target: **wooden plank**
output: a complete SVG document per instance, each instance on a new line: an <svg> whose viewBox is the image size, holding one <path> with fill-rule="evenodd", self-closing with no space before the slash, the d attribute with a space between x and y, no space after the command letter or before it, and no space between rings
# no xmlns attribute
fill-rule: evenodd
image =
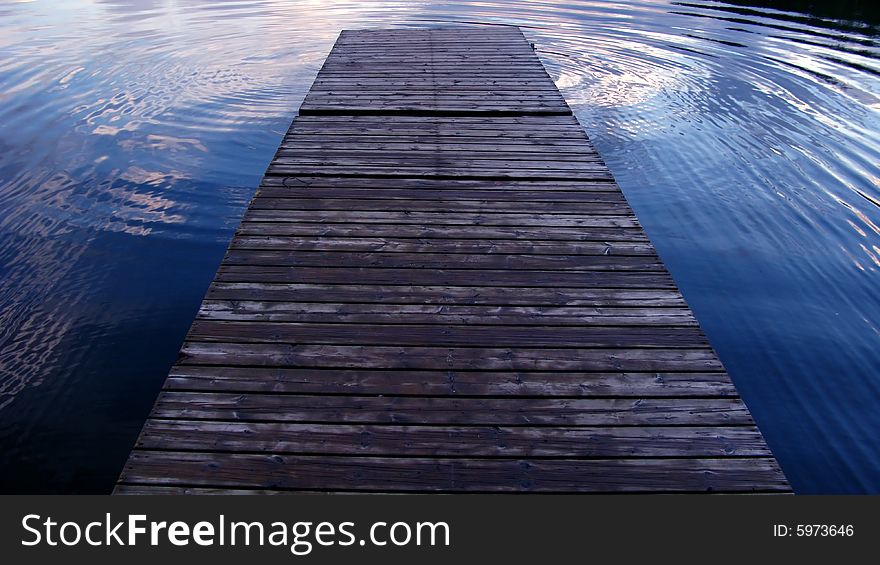
<svg viewBox="0 0 880 565"><path fill-rule="evenodd" d="M431 65L451 61L455 62L460 61L475 63L490 62L493 66L498 62L506 62L533 68L537 64L534 55L530 52L509 52L498 50L482 49L482 53L475 55L468 52L451 48L444 50L431 48L432 57L428 60L424 53L406 50L369 50L356 48L345 52L336 51L327 57L325 66L334 64L364 65L390 63L397 68L408 65Z"/></svg>
<svg viewBox="0 0 880 565"><path fill-rule="evenodd" d="M343 369L288 367L255 367L176 365L171 371L164 390L243 393L250 392L326 395L460 396L561 397L606 397L629 398L656 397L737 397L736 390L724 372L613 372L516 371L428 370Z"/></svg>
<svg viewBox="0 0 880 565"><path fill-rule="evenodd" d="M666 272L659 258L652 256L626 256L606 254L590 255L548 255L481 253L399 253L334 251L314 253L283 249L232 249L226 253L225 264L231 266L282 266L327 267L335 268L341 265L352 268L421 269L455 269L462 270L481 269L528 271L617 271Z"/></svg>
<svg viewBox="0 0 880 565"><path fill-rule="evenodd" d="M683 454L706 457L769 456L770 452L756 428L749 426L724 427L527 427L359 425L207 421L190 421L150 419L136 445L144 450L205 450L206 446L217 452L269 452L279 454L311 454L413 457L566 457L570 458L649 457L673 457ZM406 436L406 442L399 441L402 435Z"/></svg>
<svg viewBox="0 0 880 565"><path fill-rule="evenodd" d="M552 147L532 148L529 152L515 151L505 151L497 146L494 151L480 151L477 147L454 150L443 150L432 152L430 146L417 149L407 149L397 150L388 147L381 149L376 147L356 148L341 142L333 149L312 146L297 148L280 147L275 159L281 162L310 158L322 160L331 160L335 163L344 163L364 158L370 163L382 163L388 160L401 161L405 163L430 164L434 165L448 161L471 163L475 166L497 166L493 161L511 163L518 168L535 168L539 161L542 168L554 168L571 167L581 164L594 171L601 161L596 153L586 152L575 154L564 152L555 153Z"/></svg>
<svg viewBox="0 0 880 565"><path fill-rule="evenodd" d="M530 190L494 190L490 189L460 190L449 188L442 190L433 190L426 188L416 190L399 188L325 187L319 185L283 186L263 186L259 190L259 198L254 200L254 204L263 203L265 198L286 199L336 199L348 201L357 200L402 200L406 201L427 200L447 203L456 202L478 201L487 206L497 203L510 207L511 203L520 205L515 211L522 211L522 203L551 203L557 206L547 212L567 213L569 208L558 203L626 203L621 193L599 187L595 190L575 191Z"/></svg>
<svg viewBox="0 0 880 565"><path fill-rule="evenodd" d="M244 217L248 222L294 222L313 223L392 224L397 223L423 225L472 226L503 226L526 227L535 226L568 228L572 227L585 228L593 227L608 228L638 228L639 224L634 216L618 215L570 215L530 213L491 213L451 213L434 212L335 210L316 214L312 211L292 210L262 210L249 208Z"/></svg>
<svg viewBox="0 0 880 565"><path fill-rule="evenodd" d="M378 124L348 125L327 123L325 127L303 126L289 132L283 144L312 143L319 144L327 141L330 137L343 135L352 143L364 142L374 144L395 142L415 144L433 144L437 146L448 143L465 144L484 144L494 142L503 147L514 145L530 144L549 148L556 147L563 147L575 141L586 141L586 137L581 133L573 132L568 136L536 131L519 132L508 129L475 128L467 130L439 129L427 131L416 126L394 127ZM320 117L333 117L329 115Z"/></svg>
<svg viewBox="0 0 880 565"><path fill-rule="evenodd" d="M463 69L474 71L487 68L493 71L503 70L518 73L521 69L541 75L544 71L542 66L527 54L519 55L504 55L484 51L476 54L457 52L439 52L435 51L429 61L425 59L424 53L415 53L409 54L389 52L372 52L360 58L354 55L329 57L321 69L330 73L339 70L379 70L392 72L431 70L448 72Z"/></svg>
<svg viewBox="0 0 880 565"><path fill-rule="evenodd" d="M610 192L621 197L620 190L613 182L591 181L520 181L462 180L410 178L380 179L349 177L321 177L291 176L289 177L265 177L261 185L261 190L268 188L290 188L301 190L312 188L321 189L342 189L387 190L392 189L408 191L415 194L436 192L441 195L445 190L487 192L498 196L506 193L533 192L569 193ZM291 195L295 191L286 191Z"/></svg>
<svg viewBox="0 0 880 565"><path fill-rule="evenodd" d="M392 158L372 160L368 157L355 157L336 160L331 157L311 157L307 156L293 157L280 156L270 167L270 174L290 175L295 174L326 174L336 176L371 176L380 177L419 176L445 178L452 177L477 178L481 177L498 178L544 178L548 179L577 178L592 180L609 179L609 173L601 167L590 163L575 163L536 161L529 162L480 160L468 160L452 158L439 158L433 161L426 159L398 159Z"/></svg>
<svg viewBox="0 0 880 565"><path fill-rule="evenodd" d="M307 490L429 492L467 491L480 492L664 492L709 491L719 492L788 491L788 486L773 458L670 459L528 460L471 460L428 458L388 458L325 456L285 456L265 454L233 454L135 451L122 473L121 482L129 484L142 484Z"/></svg>
<svg viewBox="0 0 880 565"><path fill-rule="evenodd" d="M246 421L347 423L360 422L413 425L522 426L662 426L679 425L702 426L753 426L751 416L738 398L698 398L676 399L663 398L613 399L581 398L562 399L554 398L529 399L521 398L402 397L348 396L190 392L162 391L150 417L164 419Z"/></svg>
<svg viewBox="0 0 880 565"><path fill-rule="evenodd" d="M278 493L300 491L433 492L788 492L789 486L724 369L601 158L519 29L496 27L343 31L279 148L226 253L120 479L117 493Z"/></svg>
<svg viewBox="0 0 880 565"><path fill-rule="evenodd" d="M532 115L539 116L564 114L562 110L540 106L511 105L494 107L488 110L476 104L466 105L427 105L395 104L377 108L372 105L362 104L340 105L335 107L319 104L303 104L300 108L300 114L325 115L356 115L360 114L383 115L392 115L400 113L419 113L427 111L437 115L446 115L489 114L494 116L515 115ZM320 174L315 171L310 174Z"/></svg>
<svg viewBox="0 0 880 565"><path fill-rule="evenodd" d="M442 367L448 370L508 371L687 372L723 371L723 367L711 349L610 348L590 349L479 348L474 347L318 345L200 342L185 342L181 350L179 364L263 367L284 367L398 369L434 369Z"/></svg>
<svg viewBox="0 0 880 565"><path fill-rule="evenodd" d="M402 114L389 117L369 115L352 116L348 118L340 116L298 116L292 121L293 125L306 124L341 123L354 124L381 123L395 126L404 124L413 125L439 127L465 126L468 128L482 126L494 129L529 126L538 129L549 126L554 130L559 127L572 127L578 124L577 120L572 116L504 116L500 117L490 116L454 116L410 115Z"/></svg>
<svg viewBox="0 0 880 565"><path fill-rule="evenodd" d="M445 166L403 167L389 163L384 166L356 165L351 163L342 165L312 162L307 163L273 163L267 171L269 175L325 175L342 177L351 176L374 177L378 178L404 176L413 177L458 178L525 179L532 178L545 180L554 179L611 180L611 175L607 170L595 169L572 170L563 168L553 169L539 166L534 169L514 169L507 167L483 167L478 169L462 166L452 168Z"/></svg>
<svg viewBox="0 0 880 565"><path fill-rule="evenodd" d="M696 321L688 308L622 308L568 307L477 306L439 305L359 304L232 300L213 300L205 299L197 317L209 320L242 321L393 324L507 325L568 326L697 326Z"/></svg>
<svg viewBox="0 0 880 565"><path fill-rule="evenodd" d="M298 115L293 122L289 134L298 130L311 131L318 129L342 128L345 132L356 132L360 128L384 128L394 132L407 131L416 131L424 135L474 135L483 131L493 131L499 134L506 132L520 135L525 139L529 134L564 139L571 134L585 140L586 135L573 116L530 116L526 115L512 116L459 115L455 116L432 115L428 116L402 114L389 116L365 115L340 116L332 115L323 116L309 115Z"/></svg>
<svg viewBox="0 0 880 565"><path fill-rule="evenodd" d="M470 201L466 200L459 201L416 199L402 199L382 200L377 198L367 199L345 198L277 198L265 196L254 201L251 208L272 210L365 211L382 211L429 212L485 214L512 212L522 212L522 203L494 200ZM566 202L563 215L586 215L591 214L615 216L633 216L632 211L625 202L600 201ZM538 213L555 213L561 206L555 202L531 201L531 207Z"/></svg>
<svg viewBox="0 0 880 565"><path fill-rule="evenodd" d="M347 95L352 94L392 96L432 96L461 95L470 97L483 96L491 96L503 99L527 95L534 98L550 98L556 100L561 98L561 94L554 88L548 85L542 86L538 83L523 83L517 86L515 82L504 85L473 81L464 84L456 81L447 85L425 82L420 85L413 80L409 86L386 83L378 81L358 83L328 79L314 85L308 95L319 97L327 97L333 94Z"/></svg>
<svg viewBox="0 0 880 565"><path fill-rule="evenodd" d="M445 81L454 81L460 78L479 78L483 80L495 80L524 79L538 81L548 77L538 70L527 70L520 72L514 69L482 70L473 70L469 72L461 72L454 66L444 69L433 69L429 68L415 69L384 70L378 69L340 69L321 75L326 78L342 80L354 80L362 78L379 78L386 77L392 80L401 79L421 78L427 80L439 79ZM560 113L559 115L568 115Z"/></svg>
<svg viewBox="0 0 880 565"><path fill-rule="evenodd" d="M300 148L311 151L322 150L340 150L338 143L350 144L346 149L374 151L385 150L400 153L437 151L441 153L459 153L473 150L489 157L497 153L508 153L505 158L526 157L534 153L558 151L557 160L564 160L579 157L595 160L598 156L594 148L576 142L586 139L574 134L568 137L554 137L534 135L538 132L515 132L508 130L435 131L395 128L377 125L366 128L327 124L327 128L296 128L289 133L280 146L285 150Z"/></svg>
<svg viewBox="0 0 880 565"><path fill-rule="evenodd" d="M256 282L281 283L336 284L347 281L357 281L363 284L419 286L429 285L450 286L546 288L559 288L675 289L674 283L667 272L617 271L563 271L476 269L449 269L427 268L314 267L233 265L224 263L219 269L215 280L219 282Z"/></svg>
<svg viewBox="0 0 880 565"><path fill-rule="evenodd" d="M323 323L244 321L198 319L193 322L188 338L192 342L210 341L223 342L287 344L395 345L416 346L429 343L435 346L467 347L594 348L692 348L708 344L699 328L687 326L669 326L660 331L650 326L579 326L501 325L395 324Z"/></svg>
<svg viewBox="0 0 880 565"><path fill-rule="evenodd" d="M208 290L206 299L229 300L295 301L310 302L392 304L488 305L493 306L505 305L538 306L547 307L574 306L597 307L685 307L684 300L676 289L605 289L601 288L531 287L444 286L412 285L322 284L222 282L215 281Z"/></svg>
<svg viewBox="0 0 880 565"><path fill-rule="evenodd" d="M453 224L455 227L394 223L315 223L288 221L275 222L258 220L242 222L237 233L242 236L286 237L303 236L320 236L330 238L366 238L431 239L436 245L444 239L495 240L529 241L539 246L542 242L562 241L575 242L598 242L613 245L617 242L648 242L644 232L636 227L599 227L595 226L571 227L535 226L472 226Z"/></svg>
<svg viewBox="0 0 880 565"><path fill-rule="evenodd" d="M379 94L364 93L360 95L334 93L330 95L313 94L307 96L304 104L308 106L326 106L330 108L337 106L361 105L380 112L385 106L397 106L418 105L430 110L431 105L477 109L484 109L487 113L499 109L515 111L523 107L529 109L534 108L558 111L562 106L563 101L557 98L523 93L519 95L485 97L460 93L425 95L421 96L402 93L384 96Z"/></svg>
<svg viewBox="0 0 880 565"><path fill-rule="evenodd" d="M519 255L523 254L575 256L582 255L593 256L656 256L653 247L647 243L582 241L578 242L558 242L482 239L446 239L373 237L345 237L339 238L327 236L316 237L254 236L238 235L231 244L230 250L268 250L338 252L424 253L441 254L492 254Z"/></svg>
<svg viewBox="0 0 880 565"><path fill-rule="evenodd" d="M389 164L400 167L415 166L491 168L504 167L520 169L561 169L575 172L581 170L596 171L602 168L598 155L592 154L571 155L565 154L553 154L552 148L537 148L530 153L514 152L505 153L501 150L488 154L465 150L440 152L433 155L424 151L381 151L374 149L358 150L342 146L337 149L331 150L315 148L300 152L281 148L276 156L276 162L285 164L296 163L345 165L354 166L370 166L376 164Z"/></svg>
<svg viewBox="0 0 880 565"><path fill-rule="evenodd" d="M307 151L388 151L394 153L426 153L435 151L442 155L450 153L454 154L472 151L486 158L496 156L496 152L503 154L504 158L511 159L524 154L528 155L540 151L555 151L557 160L565 160L579 158L590 160L597 160L597 153L591 148L585 148L580 144L572 144L571 140L495 138L446 137L439 141L435 136L413 136L405 137L395 133L384 138L377 135L361 136L345 133L347 143L343 146L338 145L339 139L333 139L326 130L320 134L310 134L294 133L286 138L281 147L286 153L298 150Z"/></svg>

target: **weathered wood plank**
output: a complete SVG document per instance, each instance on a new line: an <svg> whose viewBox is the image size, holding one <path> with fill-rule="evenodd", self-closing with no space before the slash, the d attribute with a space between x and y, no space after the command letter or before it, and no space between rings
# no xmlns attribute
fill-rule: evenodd
<svg viewBox="0 0 880 565"><path fill-rule="evenodd" d="M220 266L215 280L219 282L257 282L280 283L334 284L348 281L358 281L363 284L418 286L424 285L490 287L559 288L674 289L675 285L668 273L661 271L654 272L632 271L571 271L472 269L337 267L268 266L235 265L225 263Z"/></svg>
<svg viewBox="0 0 880 565"><path fill-rule="evenodd" d="M702 426L739 426L754 425L751 416L738 398L689 398L685 399L649 398L606 399L588 398L559 399L555 398L526 399L522 398L402 397L386 397L190 392L163 391L159 395L151 417L166 419L344 423L359 422L420 425L523 426L659 426L681 425Z"/></svg>
<svg viewBox="0 0 880 565"><path fill-rule="evenodd" d="M418 345L429 343L434 346L479 347L629 348L693 348L708 344L699 328L687 326L665 326L661 332L650 326L547 326L419 324L398 325L318 323L214 320L201 318L194 321L188 336L189 341L209 341L251 343L292 344L401 345Z"/></svg>
<svg viewBox="0 0 880 565"><path fill-rule="evenodd" d="M722 372L696 372L598 373L594 372L530 371L506 372L501 371L439 370L330 369L323 368L264 367L177 365L171 371L165 385L166 390L240 393L245 392L316 394L420 396L601 397L637 398L648 397L737 397L736 391L727 375Z"/></svg>
<svg viewBox="0 0 880 565"><path fill-rule="evenodd" d="M372 237L306 237L263 235L259 236L239 235L231 242L230 250L269 250L339 252L425 253L456 254L522 254L576 256L581 255L614 256L656 256L653 246L647 243L588 241L566 242L481 239L449 239Z"/></svg>
<svg viewBox="0 0 880 565"><path fill-rule="evenodd" d="M325 211L319 214L309 211L285 210L262 210L248 208L244 217L246 221L333 223L396 223L425 225L508 226L525 227L534 226L557 227L596 227L635 228L641 227L633 215L576 215L529 213L487 213L459 213L391 211L367 211L351 210Z"/></svg>
<svg viewBox="0 0 880 565"><path fill-rule="evenodd" d="M487 114L500 116L507 115L533 115L537 116L550 115L560 115L564 111L555 109L537 106L529 107L498 107L488 111L477 106L456 106L450 105L425 107L420 105L407 105L403 104L391 105L382 108L366 105L352 105L332 107L321 105L304 105L300 107L300 114L327 115L355 115L360 114L383 115L392 115L400 113L419 113L425 111L429 111L435 114L457 115L478 114ZM311 174L320 174L313 171Z"/></svg>
<svg viewBox="0 0 880 565"><path fill-rule="evenodd" d="M338 223L311 223L291 221L276 221L242 221L238 231L239 236L289 237L312 236L346 238L367 238L428 239L440 245L443 239L493 240L500 241L530 241L539 246L543 242L599 242L614 245L614 242L635 243L648 243L647 237L639 227L613 227L594 226L572 227L534 226L489 226L453 224L452 228L442 225L428 225L393 223L386 224L369 222L361 224L344 222Z"/></svg>
<svg viewBox="0 0 880 565"><path fill-rule="evenodd" d="M696 321L688 308L643 308L549 307L428 305L320 303L205 299L197 317L208 320L243 321L390 324L506 325L569 326L697 326Z"/></svg>
<svg viewBox="0 0 880 565"><path fill-rule="evenodd" d="M453 86L431 92L419 91L415 89L399 89L386 86L386 90L369 89L365 90L357 90L349 84L344 88L335 88L328 90L315 90L306 95L306 100L313 103L321 102L330 104L354 101L370 101L380 105L384 103L418 101L426 102L435 100L450 104L468 103L505 104L514 104L522 102L565 108L565 101L559 93L548 90L527 89L513 90L498 88L479 91L472 88L459 90Z"/></svg>
<svg viewBox="0 0 880 565"><path fill-rule="evenodd" d="M474 460L423 458L389 459L365 457L325 456L284 456L265 454L232 454L135 451L121 474L122 483L304 490L398 491L549 492L663 492L708 491L722 492L785 491L790 489L773 458L557 460Z"/></svg>
<svg viewBox="0 0 880 565"><path fill-rule="evenodd" d="M291 136L282 142L280 151L284 154L304 153L333 155L337 153L348 152L355 154L361 154L380 151L392 155L420 156L424 157L435 154L443 156L449 155L458 156L471 154L473 158L504 159L515 159L519 156L527 156L534 160L535 154L544 151L552 154L554 160L599 161L598 153L593 148L586 148L579 144L573 144L568 140L554 140L550 143L541 143L530 140L505 142L503 138L479 139L466 142L452 138L438 142L434 136L420 138L417 142L404 142L397 135L391 140L384 140L366 136L359 139L346 134L345 141L326 135L322 138L316 135L304 140L300 137Z"/></svg>
<svg viewBox="0 0 880 565"><path fill-rule="evenodd" d="M226 253L225 264L231 266L273 266L336 267L340 264L350 268L426 269L481 269L531 271L616 271L665 272L665 268L656 256L623 256L607 254L589 255L539 255L484 253L416 253L354 252L341 251L325 252L305 252L297 250L275 249L232 249Z"/></svg>
<svg viewBox="0 0 880 565"><path fill-rule="evenodd" d="M519 212L523 210L522 203L490 200L465 200L459 201L415 199L397 199L385 200L377 198L370 199L350 198L308 198L304 197L293 199L285 197L279 198L263 195L252 202L251 209L288 210L313 210L328 211L332 210L351 211L417 211L455 213L459 212L468 213ZM566 202L564 210L559 212L563 215L586 215L591 214L632 216L633 212L626 203L622 202L599 201ZM530 206L537 213L555 213L561 206L555 202L532 201Z"/></svg>
<svg viewBox="0 0 880 565"><path fill-rule="evenodd" d="M282 142L281 149L284 153L317 152L330 155L343 152L376 152L381 151L399 155L422 156L435 154L444 155L450 154L454 155L471 154L475 157L515 159L519 155L528 155L534 158L536 153L544 151L553 153L554 160L573 160L598 161L598 155L595 150L565 139L517 139L494 136L490 138L467 138L450 136L440 139L433 135L403 137L395 132L386 139L375 135L363 136L353 136L350 131L346 133L343 141L325 131L320 134L297 130L290 135Z"/></svg>
<svg viewBox="0 0 880 565"><path fill-rule="evenodd" d="M150 419L138 441L138 448L154 450L206 450L225 452L269 452L279 454L306 454L433 457L565 457L569 458L656 457L675 457L683 454L700 457L769 456L770 452L756 428L749 426L725 427L574 427L428 426L319 424L206 421L190 421Z"/></svg>
<svg viewBox="0 0 880 565"><path fill-rule="evenodd" d="M544 287L509 287L459 286L342 284L259 283L215 281L209 288L206 298L222 300L245 300L388 304L463 305L569 307L579 306L592 307L685 307L685 301L676 289L623 289Z"/></svg>
<svg viewBox="0 0 880 565"><path fill-rule="evenodd" d="M578 172L603 172L604 167L597 158L578 158L568 159L564 157L545 158L539 154L530 154L527 160L499 155L495 158L480 158L480 156L470 156L465 152L457 154L439 154L433 157L409 153L396 154L369 151L361 153L354 151L338 155L334 153L317 151L303 154L291 154L282 149L273 162L282 165L317 165L361 167L380 167L384 165L399 168L469 168L474 170L473 175L480 169L508 169L522 170L524 175L529 170L551 170L559 172L569 172L576 179Z"/></svg>
<svg viewBox="0 0 880 565"><path fill-rule="evenodd" d="M489 152L470 149L455 151L432 151L429 146L418 150L395 151L388 148L381 150L375 148L353 149L341 141L336 149L328 149L311 146L306 148L290 149L283 147L276 153L276 159L280 162L289 162L310 159L324 160L329 159L339 163L357 162L363 159L378 163L394 160L418 165L443 163L447 161L457 163L470 163L474 166L496 166L498 161L519 168L539 168L535 165L540 162L543 168L558 168L580 166L585 169L594 170L601 161L597 154L593 153L572 154L557 152L552 148L533 148L529 153L517 152L504 152L498 147Z"/></svg>
<svg viewBox="0 0 880 565"><path fill-rule="evenodd" d="M267 171L268 175L323 175L343 177L351 176L374 177L424 177L447 178L534 179L548 180L553 179L611 180L611 174L606 170L583 167L579 168L551 168L539 166L535 168L517 168L498 166L489 166L474 168L463 166L450 167L446 166L404 166L400 164L394 165L390 163L382 165L356 164L336 164L308 162L296 163L272 163Z"/></svg>
<svg viewBox="0 0 880 565"><path fill-rule="evenodd" d="M490 191L497 195L516 191L537 192L570 192L581 193L598 191L620 193L620 189L611 181L556 181L474 180L411 178L377 179L365 177L328 177L290 176L288 177L265 177L261 184L261 188L274 187L305 189L310 187L328 189L342 188L371 190L380 189L391 189L404 190L415 193L424 192L436 192L441 193L446 190L463 191Z"/></svg>
<svg viewBox="0 0 880 565"><path fill-rule="evenodd" d="M721 371L723 367L711 349L667 349L653 348L623 349L619 348L585 349L484 348L472 347L401 346L313 345L201 342L186 342L181 348L179 364L263 367L361 368L392 369L434 369L441 367L447 370L512 371L680 372L692 371L696 372Z"/></svg>
<svg viewBox="0 0 880 565"><path fill-rule="evenodd" d="M539 86L540 82L515 86L511 84L494 86L490 83L481 84L474 81L470 83L463 84L458 81L448 85L424 84L420 85L411 80L409 85L404 84L398 87L395 83L394 88L386 82L367 82L360 84L343 81L327 80L314 84L308 95L318 97L327 97L337 94L341 95L382 96L419 96L426 97L430 96L461 95L469 97L489 96L500 99L515 98L522 96L537 98L550 98L555 100L561 98L559 91L550 85Z"/></svg>
<svg viewBox="0 0 880 565"><path fill-rule="evenodd" d="M296 187L295 183L288 186L263 185L253 203L263 203L265 198L307 200L316 199L327 200L360 201L379 200L384 202L389 200L416 201L427 201L447 203L451 201L456 203L476 201L486 206L499 205L510 209L517 205L516 211L522 211L524 202L537 203L553 203L555 208L546 211L556 213L570 213L569 205L593 203L614 203L627 205L621 193L602 189L598 185L595 190L575 191L527 190L462 190L448 189L444 190L391 188L335 187L325 187L318 185L301 185ZM559 203L568 203L561 207Z"/></svg>

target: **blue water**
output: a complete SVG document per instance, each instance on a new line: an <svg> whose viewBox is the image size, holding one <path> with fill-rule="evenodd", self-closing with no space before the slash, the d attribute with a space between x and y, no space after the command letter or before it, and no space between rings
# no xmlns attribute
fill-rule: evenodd
<svg viewBox="0 0 880 565"><path fill-rule="evenodd" d="M723 360L797 492L880 492L880 77L880 12L870 1L686 2L483 1L451 5L441 2L110 0L0 2L0 490L8 492L109 492L258 180L340 29L480 22L521 25L609 165Z"/></svg>

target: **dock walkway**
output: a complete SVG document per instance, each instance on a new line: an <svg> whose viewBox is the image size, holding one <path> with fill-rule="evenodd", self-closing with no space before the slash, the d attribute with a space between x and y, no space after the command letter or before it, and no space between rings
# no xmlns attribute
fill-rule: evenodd
<svg viewBox="0 0 880 565"><path fill-rule="evenodd" d="M230 246L117 485L116 493L347 491L390 492L786 492L790 488L743 402L608 170L520 30L515 28L496 26L425 30L342 31L277 153Z"/></svg>

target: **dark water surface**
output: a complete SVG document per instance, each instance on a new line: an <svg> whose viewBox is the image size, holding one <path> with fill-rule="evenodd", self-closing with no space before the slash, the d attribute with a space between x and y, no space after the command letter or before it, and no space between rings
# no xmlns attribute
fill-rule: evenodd
<svg viewBox="0 0 880 565"><path fill-rule="evenodd" d="M880 48L880 14L871 2L482 1L452 5L442 2L111 0L0 2L0 491L108 493L145 418L243 210L339 29L479 22L521 25L609 165L705 329L798 492L880 492Z"/></svg>

